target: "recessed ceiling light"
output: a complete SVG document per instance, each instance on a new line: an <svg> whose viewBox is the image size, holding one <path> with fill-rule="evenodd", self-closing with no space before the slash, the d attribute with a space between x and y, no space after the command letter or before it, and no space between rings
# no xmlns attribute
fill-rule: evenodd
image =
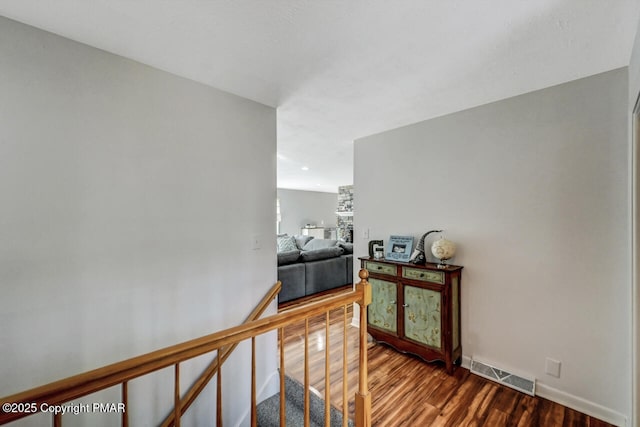
<svg viewBox="0 0 640 427"><path fill-rule="evenodd" d="M305 171L309 170L310 169L306 166L303 166L301 169Z"/></svg>

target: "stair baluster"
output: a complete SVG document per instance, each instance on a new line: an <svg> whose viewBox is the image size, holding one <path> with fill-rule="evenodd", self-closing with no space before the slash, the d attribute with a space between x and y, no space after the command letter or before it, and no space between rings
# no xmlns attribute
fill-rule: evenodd
<svg viewBox="0 0 640 427"><path fill-rule="evenodd" d="M128 419L128 415L129 411L125 408L128 408L128 381L124 381L122 384L122 401L124 405L125 410L122 412L121 423L122 427L128 427L129 424Z"/></svg>
<svg viewBox="0 0 640 427"><path fill-rule="evenodd" d="M309 354L308 350L309 330L309 320L307 317L305 320L305 332L304 355L304 427L309 427L310 423L310 407L309 388L310 384L309 373Z"/></svg>
<svg viewBox="0 0 640 427"><path fill-rule="evenodd" d="M222 427L223 423L222 416L222 386L221 369L222 363L219 361L217 365L217 369L216 392L216 427Z"/></svg>
<svg viewBox="0 0 640 427"><path fill-rule="evenodd" d="M174 373L174 415L175 419L174 423L175 427L180 427L181 423L180 404L180 390L179 377L180 379L179 372L179 363L176 363Z"/></svg>
<svg viewBox="0 0 640 427"><path fill-rule="evenodd" d="M255 346L255 337L252 337L251 344L252 344L251 371L251 427L257 427L257 421L256 410L257 406L256 397L256 379Z"/></svg>
<svg viewBox="0 0 640 427"><path fill-rule="evenodd" d="M279 338L280 346L280 367L279 371L280 383L280 394L279 405L280 427L286 427L285 408L285 370L284 347L284 327L278 329Z"/></svg>
<svg viewBox="0 0 640 427"><path fill-rule="evenodd" d="M325 383L325 427L330 427L330 409L331 405L330 394L330 332L329 328L330 324L330 313L331 312L327 311L325 317Z"/></svg>
<svg viewBox="0 0 640 427"><path fill-rule="evenodd" d="M343 408L342 427L348 427L348 401L347 396L348 384L348 380L347 376L348 372L347 345L347 311L348 309L346 305L343 308L343 398Z"/></svg>

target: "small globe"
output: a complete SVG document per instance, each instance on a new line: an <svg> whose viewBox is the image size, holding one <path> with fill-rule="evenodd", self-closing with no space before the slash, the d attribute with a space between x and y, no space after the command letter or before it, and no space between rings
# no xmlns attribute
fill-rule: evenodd
<svg viewBox="0 0 640 427"><path fill-rule="evenodd" d="M441 238L433 243L431 249L432 253L436 258L441 260L441 261L450 259L455 255L456 249L456 245L452 242L443 238Z"/></svg>

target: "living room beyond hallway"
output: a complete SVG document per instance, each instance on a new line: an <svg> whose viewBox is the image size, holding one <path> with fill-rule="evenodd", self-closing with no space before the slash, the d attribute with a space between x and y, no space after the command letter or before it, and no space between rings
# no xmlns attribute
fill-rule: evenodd
<svg viewBox="0 0 640 427"><path fill-rule="evenodd" d="M277 188L277 234L306 235L317 238L332 239L352 243L354 235L353 228L353 212L354 196L353 185L338 186L338 193L332 192L308 191L281 188Z"/></svg>

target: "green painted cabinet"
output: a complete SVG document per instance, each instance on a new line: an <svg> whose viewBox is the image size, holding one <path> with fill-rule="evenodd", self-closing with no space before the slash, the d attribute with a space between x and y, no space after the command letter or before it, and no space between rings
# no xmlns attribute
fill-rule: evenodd
<svg viewBox="0 0 640 427"><path fill-rule="evenodd" d="M376 327L393 333L397 333L397 290L396 283L374 278L370 278L369 282L372 287L372 301L368 308L368 323Z"/></svg>
<svg viewBox="0 0 640 427"><path fill-rule="evenodd" d="M436 348L440 349L442 344L441 325L441 293L433 290L407 285L403 286L404 294L404 335L409 339Z"/></svg>
<svg viewBox="0 0 640 427"><path fill-rule="evenodd" d="M392 346L400 351L414 354L427 361L443 361L449 374L453 373L454 363L460 360L462 356L460 322L460 283L462 267L452 266L442 269L435 264L417 265L387 260L372 260L368 257L360 258L362 267L369 271L369 281L372 287L372 301L368 308L368 330L374 339Z"/></svg>

